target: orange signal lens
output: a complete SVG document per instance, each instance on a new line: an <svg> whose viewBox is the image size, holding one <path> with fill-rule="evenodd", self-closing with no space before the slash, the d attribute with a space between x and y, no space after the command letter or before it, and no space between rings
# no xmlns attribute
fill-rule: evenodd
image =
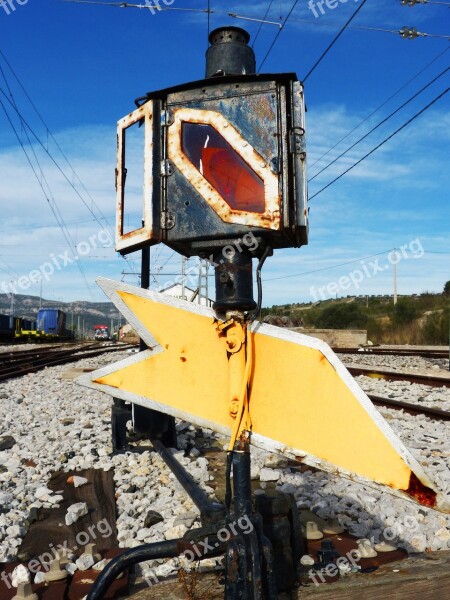
<svg viewBox="0 0 450 600"><path fill-rule="evenodd" d="M262 179L258 176L230 145L212 126L203 124L182 122L182 150L203 176L228 204L234 210L261 213L265 210L264 184Z"/></svg>

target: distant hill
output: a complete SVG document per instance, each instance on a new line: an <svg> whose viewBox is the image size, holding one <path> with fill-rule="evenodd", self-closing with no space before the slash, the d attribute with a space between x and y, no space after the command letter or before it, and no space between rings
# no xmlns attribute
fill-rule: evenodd
<svg viewBox="0 0 450 600"><path fill-rule="evenodd" d="M65 303L60 301L49 300L42 298L42 308L51 308L60 309L67 314L66 324L69 329L73 325L76 330L79 317L80 323L80 329L83 325L83 319L86 332L92 329L95 324L104 324L110 326L112 318L116 327L119 317L119 313L113 304L109 302L99 302L77 301ZM36 296L26 295L14 295L14 312L15 316L31 318L36 318L39 308L40 302L40 298ZM11 299L7 294L0 294L0 314L10 314ZM124 320L122 316L122 324Z"/></svg>
<svg viewBox="0 0 450 600"><path fill-rule="evenodd" d="M279 326L336 329L366 329L370 340L376 343L427 344L449 344L449 334L450 294L438 294L425 293L408 296L400 296L395 307L392 296L352 296L315 302L278 305L262 309L262 316L265 321Z"/></svg>

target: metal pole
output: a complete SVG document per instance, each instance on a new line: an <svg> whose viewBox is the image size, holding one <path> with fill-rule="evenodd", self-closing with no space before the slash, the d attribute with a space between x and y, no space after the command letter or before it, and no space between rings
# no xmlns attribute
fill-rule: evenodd
<svg viewBox="0 0 450 600"><path fill-rule="evenodd" d="M199 486L192 477L165 446L157 439L152 439L152 445L167 465L188 494L194 503L200 511L203 526L208 523L216 523L225 519L225 507L219 503L211 501L206 493Z"/></svg>
<svg viewBox="0 0 450 600"><path fill-rule="evenodd" d="M394 249L395 253L394 272L394 300L393 298L394 307L397 303L397 254L396 249Z"/></svg>
<svg viewBox="0 0 450 600"><path fill-rule="evenodd" d="M185 300L186 298L185 290L186 284L185 286L186 270L186 257L184 256L182 256L182 300Z"/></svg>

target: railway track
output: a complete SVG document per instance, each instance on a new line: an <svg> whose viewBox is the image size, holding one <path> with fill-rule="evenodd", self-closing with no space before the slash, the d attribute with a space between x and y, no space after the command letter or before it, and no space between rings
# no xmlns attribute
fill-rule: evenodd
<svg viewBox="0 0 450 600"><path fill-rule="evenodd" d="M429 358L449 358L449 349L444 347L440 349L400 348L390 348L368 347L360 347L358 348L333 348L333 350L336 354L365 355L397 356L405 356Z"/></svg>
<svg viewBox="0 0 450 600"><path fill-rule="evenodd" d="M419 373L408 373L375 367L364 366L346 365L347 370L354 376L363 376L390 381L405 381L433 387L450 387L450 376L437 376Z"/></svg>
<svg viewBox="0 0 450 600"><path fill-rule="evenodd" d="M6 359L0 355L1 362L0 375L0 381L3 381L28 374L36 372L45 368L64 364L77 361L86 358L91 358L99 356L103 354L117 352L126 350L136 347L132 345L125 345L115 344L110 346L106 346L93 343L87 346L66 349L38 350L20 353L20 357L15 355L19 353L10 353Z"/></svg>
<svg viewBox="0 0 450 600"><path fill-rule="evenodd" d="M438 408L425 406L413 403L382 397L376 395L368 394L369 399L377 406L382 406L399 410L403 410L409 414L416 415L424 415L431 418L442 421L450 421L450 411L446 411Z"/></svg>

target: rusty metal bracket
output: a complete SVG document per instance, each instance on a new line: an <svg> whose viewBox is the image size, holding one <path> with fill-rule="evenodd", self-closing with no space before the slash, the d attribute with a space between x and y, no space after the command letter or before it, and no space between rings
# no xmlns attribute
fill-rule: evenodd
<svg viewBox="0 0 450 600"><path fill-rule="evenodd" d="M170 160L166 159L162 161L161 162L161 176L164 177L170 177L168 176L174 175L173 174L175 170L173 164Z"/></svg>
<svg viewBox="0 0 450 600"><path fill-rule="evenodd" d="M175 215L169 212L163 212L161 215L161 228L164 229L168 230L174 227L176 223L176 220Z"/></svg>
<svg viewBox="0 0 450 600"><path fill-rule="evenodd" d="M289 153L306 157L305 144L305 130L302 126L298 126L292 128L289 132Z"/></svg>
<svg viewBox="0 0 450 600"><path fill-rule="evenodd" d="M162 127L168 127L173 124L174 120L173 112L167 109L161 112L161 118L160 122Z"/></svg>

